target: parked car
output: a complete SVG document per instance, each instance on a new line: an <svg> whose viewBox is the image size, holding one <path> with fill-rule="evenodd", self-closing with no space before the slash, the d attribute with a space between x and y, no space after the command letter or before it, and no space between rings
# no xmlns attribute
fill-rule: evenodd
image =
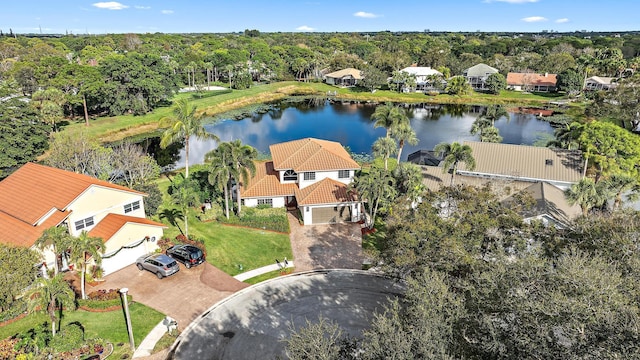
<svg viewBox="0 0 640 360"><path fill-rule="evenodd" d="M201 264L205 261L205 256L202 250L196 246L190 245L174 245L166 250L166 255L167 255L180 262L188 269L193 266Z"/></svg>
<svg viewBox="0 0 640 360"><path fill-rule="evenodd" d="M160 279L169 276L178 272L179 271L179 267L176 261L172 258L164 254L158 253L154 254L146 255L141 257L136 260L136 264L139 270L147 270L155 274Z"/></svg>

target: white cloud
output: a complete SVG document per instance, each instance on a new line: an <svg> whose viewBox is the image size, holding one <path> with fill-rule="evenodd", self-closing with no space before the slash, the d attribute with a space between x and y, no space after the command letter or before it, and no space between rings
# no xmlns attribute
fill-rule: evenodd
<svg viewBox="0 0 640 360"><path fill-rule="evenodd" d="M548 20L547 18L539 16L533 16L529 17L523 18L521 20L525 22L543 22Z"/></svg>
<svg viewBox="0 0 640 360"><path fill-rule="evenodd" d="M152 9L150 8L152 7L148 6L135 5L134 8L141 10L147 10Z"/></svg>
<svg viewBox="0 0 640 360"><path fill-rule="evenodd" d="M175 12L172 10L161 10L161 13L167 15L172 14Z"/></svg>
<svg viewBox="0 0 640 360"><path fill-rule="evenodd" d="M501 2L512 4L518 4L531 3L535 3L539 1L540 0L485 0L482 2L486 3Z"/></svg>
<svg viewBox="0 0 640 360"><path fill-rule="evenodd" d="M352 15L356 17L367 18L376 18L380 16L372 13L361 11L360 11L355 13Z"/></svg>
<svg viewBox="0 0 640 360"><path fill-rule="evenodd" d="M317 29L310 27L306 25L302 25L304 26L300 26L296 28L296 30L301 31L313 31Z"/></svg>
<svg viewBox="0 0 640 360"><path fill-rule="evenodd" d="M561 18L556 20L555 19L555 23L565 23L569 22L569 19L567 18Z"/></svg>
<svg viewBox="0 0 640 360"><path fill-rule="evenodd" d="M123 4L118 2L110 1L112 2L100 2L92 4L93 6L101 9L116 10L120 10L128 8L129 6Z"/></svg>

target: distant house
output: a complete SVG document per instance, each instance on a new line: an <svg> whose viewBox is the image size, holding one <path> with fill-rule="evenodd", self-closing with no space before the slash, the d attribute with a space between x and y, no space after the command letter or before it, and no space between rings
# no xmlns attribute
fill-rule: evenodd
<svg viewBox="0 0 640 360"><path fill-rule="evenodd" d="M612 77L605 77L593 76L586 79L585 84L585 90L593 91L604 90L606 91L617 88L617 79Z"/></svg>
<svg viewBox="0 0 640 360"><path fill-rule="evenodd" d="M347 87L354 86L362 79L362 71L354 68L347 68L341 70L330 73L324 75L325 82L330 85L341 86Z"/></svg>
<svg viewBox="0 0 640 360"><path fill-rule="evenodd" d="M416 86L415 91L420 92L431 91L436 90L439 88L432 83L431 78L436 75L442 78L444 74L430 67L426 67L410 66L399 71L405 72L411 75L415 76L416 82ZM444 80L441 80L443 85L445 84ZM444 88L444 86L441 87Z"/></svg>
<svg viewBox="0 0 640 360"><path fill-rule="evenodd" d="M408 155L407 161L419 165L434 166L438 166L442 159L436 156L434 152L430 150L418 150Z"/></svg>
<svg viewBox="0 0 640 360"><path fill-rule="evenodd" d="M485 64L481 63L469 68L463 71L463 75L474 90L487 90L486 81L488 77L492 74L500 72L499 70Z"/></svg>
<svg viewBox="0 0 640 360"><path fill-rule="evenodd" d="M88 176L32 163L28 163L0 182L0 243L33 248L37 240L46 229L53 227L64 227L74 237L87 230L90 236L102 238L107 249L102 257L102 266L105 275L120 269L135 262L138 257L159 248L155 241L162 237L165 225L145 218L144 201L146 194ZM66 267L66 260L47 249L42 252L47 266L51 267L57 262Z"/></svg>
<svg viewBox="0 0 640 360"><path fill-rule="evenodd" d="M260 205L276 207L299 208L304 225L358 221L361 215L360 202L347 188L352 181L355 173L360 167L351 157L340 143L312 138L307 138L271 145L270 150L273 160L264 162L256 162L256 173L246 186L241 187L241 198L245 206L254 207Z"/></svg>
<svg viewBox="0 0 640 360"><path fill-rule="evenodd" d="M533 220L539 220L548 225L553 225L560 228L566 227L575 218L582 214L580 206L576 204L570 206L565 197L564 192L556 187L545 182L537 182L520 191L520 194L526 194L532 197L534 204L532 207L520 210L520 214L525 222L529 222ZM514 197L510 196L501 202L507 205L514 201Z"/></svg>
<svg viewBox="0 0 640 360"><path fill-rule="evenodd" d="M556 91L557 75L547 73L543 74L531 73L519 73L509 72L507 75L507 88L512 90L519 91L548 92Z"/></svg>

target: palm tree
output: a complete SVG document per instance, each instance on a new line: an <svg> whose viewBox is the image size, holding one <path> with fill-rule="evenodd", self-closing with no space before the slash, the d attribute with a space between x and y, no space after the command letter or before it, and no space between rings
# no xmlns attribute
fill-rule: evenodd
<svg viewBox="0 0 640 360"><path fill-rule="evenodd" d="M382 106L378 106L373 115L372 113L371 119L375 121L374 127L382 127L386 128L386 137L389 138L393 132L395 130L399 127L409 123L409 119L405 113L401 108L395 106L391 103L387 103Z"/></svg>
<svg viewBox="0 0 640 360"><path fill-rule="evenodd" d="M408 162L398 163L398 165L393 172L397 188L399 193L405 196L407 200L413 203L417 201L425 190L424 184L422 183L423 177L421 168L417 165Z"/></svg>
<svg viewBox="0 0 640 360"><path fill-rule="evenodd" d="M400 164L401 155L406 142L411 145L416 145L419 141L414 130L413 130L409 124L405 124L398 126L395 130L392 135L398 142L397 163Z"/></svg>
<svg viewBox="0 0 640 360"><path fill-rule="evenodd" d="M579 182L572 185L569 189L565 190L565 198L570 205L578 204L581 208L584 216L587 216L590 210L595 207L601 207L606 201L608 197L608 191L602 183L596 183L592 178L582 178Z"/></svg>
<svg viewBox="0 0 640 360"><path fill-rule="evenodd" d="M55 336L56 332L56 320L57 322L56 309L62 313L63 308L75 309L74 293L67 282L63 278L61 273L51 278L46 278L42 277L38 279L31 290L27 294L28 306L29 312L42 311L46 312L49 316L51 323L52 335Z"/></svg>
<svg viewBox="0 0 640 360"><path fill-rule="evenodd" d="M490 121L492 126L495 126L495 121L505 116L508 122L510 118L508 113L502 106L498 105L491 105L486 108L484 113L479 117Z"/></svg>
<svg viewBox="0 0 640 360"><path fill-rule="evenodd" d="M605 187L610 190L611 194L615 197L614 204L614 209L618 209L622 203L623 200L622 195L626 192L631 192L628 196L633 200L637 200L638 194L638 184L639 186L638 179L630 175L626 174L612 174L609 178L605 180Z"/></svg>
<svg viewBox="0 0 640 360"><path fill-rule="evenodd" d="M500 137L499 131L495 126L491 126L489 127L484 129L482 133L480 135L480 141L482 142L501 143L503 139L501 135Z"/></svg>
<svg viewBox="0 0 640 360"><path fill-rule="evenodd" d="M203 115L196 113L197 108L189 104L187 98L179 99L173 110L173 116L160 119L161 126L169 126L162 135L160 145L163 149L173 143L181 141L185 141L185 167L186 177L189 178L189 142L191 135L199 139L211 139L219 141L219 138L215 135L207 132L203 125Z"/></svg>
<svg viewBox="0 0 640 360"><path fill-rule="evenodd" d="M174 180L172 194L171 192L171 197L173 204L178 205L182 212L185 225L185 231L184 235L189 239L188 220L189 214L188 212L189 208L192 204L200 201L199 194L196 189L196 185L193 180L187 178L183 174L179 174L180 179Z"/></svg>
<svg viewBox="0 0 640 360"><path fill-rule="evenodd" d="M217 185L223 189L225 205L225 214L227 219L229 219L229 182L232 176L234 170L229 158L231 151L231 147L229 143L221 143L217 148L209 152L205 156L205 161L210 163L208 180L211 185Z"/></svg>
<svg viewBox="0 0 640 360"><path fill-rule="evenodd" d="M349 184L349 191L356 191L362 200L368 202L371 213L371 223L367 226L371 229L374 225L378 210L381 205L391 202L396 196L395 180L389 172L383 169L376 167L371 167L368 172L362 172L354 177L353 182Z"/></svg>
<svg viewBox="0 0 640 360"><path fill-rule="evenodd" d="M256 149L248 145L243 145L241 140L236 140L229 142L229 152L230 157L229 158L232 169L231 174L235 181L236 185L237 209L238 214L240 214L241 208L240 187L242 181L243 186L248 186L251 175L251 177L255 176L256 168L254 161L257 157L258 154Z"/></svg>
<svg viewBox="0 0 640 360"><path fill-rule="evenodd" d="M172 225L177 227L181 234L185 235L183 231L180 227L178 223L178 220L184 220L184 216L183 212L179 209L172 208L170 209L164 209L158 214L160 219L163 220L167 219L166 220Z"/></svg>
<svg viewBox="0 0 640 360"><path fill-rule="evenodd" d="M102 238L89 236L88 231L82 231L80 235L75 240L71 248L72 261L80 264L81 278L81 295L82 299L86 299L85 288L85 276L89 259L93 258L96 266L101 266L102 256L106 248Z"/></svg>
<svg viewBox="0 0 640 360"><path fill-rule="evenodd" d="M40 237L36 240L35 245L38 249L43 250L48 247L51 247L52 251L56 257L54 267L54 274L56 274L60 271L57 259L58 255L63 256L67 250L71 245L73 238L66 227L60 226L58 227L53 227L46 229Z"/></svg>
<svg viewBox="0 0 640 360"><path fill-rule="evenodd" d="M461 144L457 142L450 143L452 144L444 143L440 143L434 148L434 152L443 158L443 173L452 170L450 186L454 186L454 181L457 168L460 163L464 163L469 170L473 170L476 164L472 154L472 150L470 146Z"/></svg>
<svg viewBox="0 0 640 360"><path fill-rule="evenodd" d="M392 138L386 137L381 137L374 142L372 147L373 153L375 157L383 157L384 161L384 169L387 170L388 168L388 158L394 154L398 151L396 142Z"/></svg>
<svg viewBox="0 0 640 360"><path fill-rule="evenodd" d="M549 147L556 147L564 149L573 150L579 149L580 145L578 141L582 132L584 128L584 124L577 122L572 122L561 127L555 128L554 133L555 139L548 142L546 146Z"/></svg>

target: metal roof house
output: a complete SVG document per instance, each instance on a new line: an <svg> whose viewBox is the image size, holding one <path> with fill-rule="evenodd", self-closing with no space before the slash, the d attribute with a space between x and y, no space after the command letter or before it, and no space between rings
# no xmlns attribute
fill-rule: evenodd
<svg viewBox="0 0 640 360"><path fill-rule="evenodd" d="M347 68L341 70L326 74L324 77L325 82L330 85L343 86L345 87L354 86L358 83L358 81L363 79L362 71L354 68Z"/></svg>

